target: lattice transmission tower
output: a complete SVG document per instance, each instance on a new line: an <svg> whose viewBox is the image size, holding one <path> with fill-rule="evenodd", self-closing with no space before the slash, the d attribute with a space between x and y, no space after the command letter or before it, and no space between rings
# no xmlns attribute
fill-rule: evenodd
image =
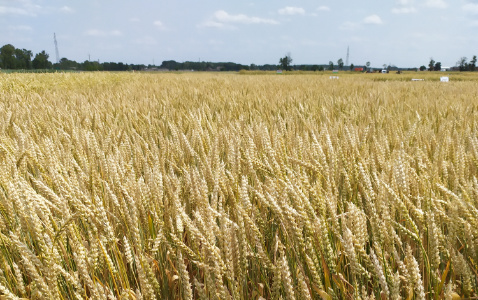
<svg viewBox="0 0 478 300"><path fill-rule="evenodd" d="M349 66L349 45L347 48L347 52L345 65L348 66Z"/></svg>
<svg viewBox="0 0 478 300"><path fill-rule="evenodd" d="M54 32L54 41L56 56L56 63L59 64L60 60L59 52L58 48L58 44L56 39L56 35Z"/></svg>

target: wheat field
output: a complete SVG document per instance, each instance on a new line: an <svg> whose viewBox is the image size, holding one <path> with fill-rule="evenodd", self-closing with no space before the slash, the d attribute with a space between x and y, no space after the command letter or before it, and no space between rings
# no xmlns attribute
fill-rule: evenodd
<svg viewBox="0 0 478 300"><path fill-rule="evenodd" d="M409 82L414 75L379 74L341 75L339 80L330 80L328 75L292 75L91 73L59 74L0 74L0 299L439 299L476 298L478 292L478 75L452 75L449 83L438 82L439 75L428 75L423 82Z"/></svg>

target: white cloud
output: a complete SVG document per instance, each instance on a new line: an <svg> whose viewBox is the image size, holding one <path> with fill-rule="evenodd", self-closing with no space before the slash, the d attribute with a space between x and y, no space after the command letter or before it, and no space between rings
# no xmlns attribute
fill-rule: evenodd
<svg viewBox="0 0 478 300"><path fill-rule="evenodd" d="M166 28L163 23L159 20L157 20L153 22L153 24L157 29L162 30L166 30Z"/></svg>
<svg viewBox="0 0 478 300"><path fill-rule="evenodd" d="M233 24L271 24L274 25L280 23L272 19L261 18L257 17L253 17L242 14L232 15L223 10L219 10L214 13L212 18L196 26L200 28L207 27L225 29L237 29Z"/></svg>
<svg viewBox="0 0 478 300"><path fill-rule="evenodd" d="M118 30L114 30L108 33L111 35L114 36L122 36L122 32Z"/></svg>
<svg viewBox="0 0 478 300"><path fill-rule="evenodd" d="M39 5L35 3L39 1L27 0L18 0L16 1L8 0L6 1L0 1L0 4L7 3L9 6L0 5L0 15L16 15L31 16L35 16L39 13L43 11L43 8Z"/></svg>
<svg viewBox="0 0 478 300"><path fill-rule="evenodd" d="M407 14L416 13L417 11L415 7L411 6L412 7L406 7L394 8L392 9L392 13L397 14Z"/></svg>
<svg viewBox="0 0 478 300"><path fill-rule="evenodd" d="M32 29L32 27L25 25L19 25L13 26L15 25L9 25L8 28L9 30L20 31L31 31Z"/></svg>
<svg viewBox="0 0 478 300"><path fill-rule="evenodd" d="M353 22L349 21L342 23L339 27L340 30L347 30L351 31L356 30L361 28L363 24L379 25L384 24L382 20L378 15L374 14L364 18L362 21L358 22Z"/></svg>
<svg viewBox="0 0 478 300"><path fill-rule="evenodd" d="M203 27L220 28L224 28L226 27L224 23L222 23L212 20L208 20L198 25L199 28Z"/></svg>
<svg viewBox="0 0 478 300"><path fill-rule="evenodd" d="M417 11L414 4L415 2L415 0L397 0L396 3L397 3L397 7L395 7L392 9L392 13L397 14L407 14L416 13ZM429 1L434 1L432 0L426 0ZM437 0L439 1L441 0Z"/></svg>
<svg viewBox="0 0 478 300"><path fill-rule="evenodd" d="M434 8L438 8L443 9L448 7L448 4L443 0L427 0L425 4L425 6Z"/></svg>
<svg viewBox="0 0 478 300"><path fill-rule="evenodd" d="M33 15L30 13L26 10L22 8L0 6L0 15Z"/></svg>
<svg viewBox="0 0 478 300"><path fill-rule="evenodd" d="M366 24L377 24L375 25L383 24L383 22L379 16L375 14L368 16L363 19L363 23Z"/></svg>
<svg viewBox="0 0 478 300"><path fill-rule="evenodd" d="M284 15L303 15L305 14L305 10L303 8L299 7L293 7L287 6L287 7L279 9L278 12L279 14Z"/></svg>
<svg viewBox="0 0 478 300"><path fill-rule="evenodd" d="M464 5L463 4L462 9L469 13L474 14L478 14L478 4L472 3L468 3Z"/></svg>
<svg viewBox="0 0 478 300"><path fill-rule="evenodd" d="M116 36L122 36L122 35L121 31L117 30L108 31L104 31L97 29L90 29L85 32L85 35L97 37L101 37Z"/></svg>
<svg viewBox="0 0 478 300"><path fill-rule="evenodd" d="M331 9L327 6L321 6L317 8L317 11L330 11Z"/></svg>
<svg viewBox="0 0 478 300"><path fill-rule="evenodd" d="M214 13L214 17L216 21L223 23L228 23L251 24L278 24L278 22L272 19L268 19L256 17L252 17L242 14L232 15L223 10L219 10Z"/></svg>
<svg viewBox="0 0 478 300"><path fill-rule="evenodd" d="M60 8L60 11L67 13L73 13L74 11L71 7L67 6L64 6Z"/></svg>
<svg viewBox="0 0 478 300"><path fill-rule="evenodd" d="M85 35L92 36L102 36L106 35L105 32L95 29L91 29L87 31L86 30Z"/></svg>

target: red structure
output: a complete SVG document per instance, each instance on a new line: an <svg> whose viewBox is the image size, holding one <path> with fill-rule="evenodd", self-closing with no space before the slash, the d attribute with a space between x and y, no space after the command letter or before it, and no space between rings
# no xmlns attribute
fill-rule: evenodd
<svg viewBox="0 0 478 300"><path fill-rule="evenodd" d="M360 67L361 68L357 67L359 68L355 68L354 71L359 72L363 72L364 68Z"/></svg>

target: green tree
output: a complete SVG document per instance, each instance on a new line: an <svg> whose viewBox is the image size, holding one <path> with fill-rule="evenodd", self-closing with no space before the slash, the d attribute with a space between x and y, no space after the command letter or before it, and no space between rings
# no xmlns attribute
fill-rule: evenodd
<svg viewBox="0 0 478 300"><path fill-rule="evenodd" d="M428 68L429 66L428 71L434 71L435 62L432 57L431 59L430 57L430 61L428 66Z"/></svg>
<svg viewBox="0 0 478 300"><path fill-rule="evenodd" d="M291 69L292 58L289 52L285 57L281 58L280 57L279 63L282 69L288 71L292 70Z"/></svg>
<svg viewBox="0 0 478 300"><path fill-rule="evenodd" d="M52 64L49 60L48 62L49 55L44 50L39 53L36 54L34 60L33 58L32 64L34 69L48 69L52 67Z"/></svg>
<svg viewBox="0 0 478 300"><path fill-rule="evenodd" d="M472 60L470 62L468 66L469 67L469 71L475 71L476 67L477 57L478 56L474 55Z"/></svg>
<svg viewBox="0 0 478 300"><path fill-rule="evenodd" d="M98 71L102 70L101 66L100 65L97 61L91 61L85 60L83 64L83 70L88 71Z"/></svg>
<svg viewBox="0 0 478 300"><path fill-rule="evenodd" d="M350 70L353 71L355 66L354 66L353 62L350 66Z"/></svg>
<svg viewBox="0 0 478 300"><path fill-rule="evenodd" d="M334 63L331 61L329 61L329 63L328 70L332 71L334 68Z"/></svg>
<svg viewBox="0 0 478 300"><path fill-rule="evenodd" d="M441 71L441 62L436 62L434 66L434 71Z"/></svg>
<svg viewBox="0 0 478 300"><path fill-rule="evenodd" d="M61 58L59 62L59 68L62 70L73 70L78 68L78 63L75 61L68 60L67 58Z"/></svg>
<svg viewBox="0 0 478 300"><path fill-rule="evenodd" d="M422 65L419 69L421 71L425 71L427 69L426 66Z"/></svg>
<svg viewBox="0 0 478 300"><path fill-rule="evenodd" d="M341 58L337 61L338 65L338 68L341 70L343 70L344 64L343 59Z"/></svg>
<svg viewBox="0 0 478 300"><path fill-rule="evenodd" d="M17 48L16 50L15 48L15 68L18 69L31 69L32 67L32 61L31 59L33 55L31 51L30 50L22 49Z"/></svg>
<svg viewBox="0 0 478 300"><path fill-rule="evenodd" d="M468 69L467 58L465 57L461 57L459 61L457 63L458 66L460 71L466 71Z"/></svg>
<svg viewBox="0 0 478 300"><path fill-rule="evenodd" d="M0 48L0 67L7 69L15 69L15 55L14 57L15 52L15 48L14 46L10 44L6 44Z"/></svg>

